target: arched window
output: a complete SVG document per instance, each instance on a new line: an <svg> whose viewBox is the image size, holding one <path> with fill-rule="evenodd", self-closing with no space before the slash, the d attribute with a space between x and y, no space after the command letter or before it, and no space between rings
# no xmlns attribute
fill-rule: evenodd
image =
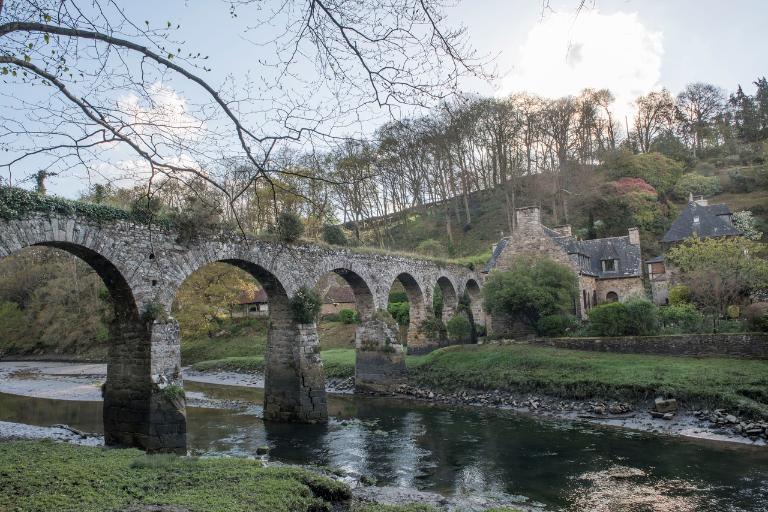
<svg viewBox="0 0 768 512"><path fill-rule="evenodd" d="M606 301L609 302L617 302L619 299L618 294L615 292L611 291L606 294Z"/></svg>

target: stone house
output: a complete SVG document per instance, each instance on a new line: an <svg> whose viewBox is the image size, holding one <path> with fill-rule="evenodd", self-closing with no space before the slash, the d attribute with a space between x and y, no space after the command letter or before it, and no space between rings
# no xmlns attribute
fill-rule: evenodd
<svg viewBox="0 0 768 512"><path fill-rule="evenodd" d="M232 318L260 317L265 317L269 315L269 307L267 294L263 288L258 288L242 292L238 298L237 303L233 309Z"/></svg>
<svg viewBox="0 0 768 512"><path fill-rule="evenodd" d="M626 300L630 296L644 294L639 229L630 227L626 236L614 237L591 240L580 240L572 235L570 226L551 228L542 225L539 206L516 209L517 230L511 235L500 240L494 247L492 255L484 270L485 275L497 269L509 269L515 258L525 255L534 256L545 256L571 267L578 277L579 295L573 306L573 311L576 316L586 320L589 308L602 303ZM492 332L497 335L510 330L510 319L491 318L488 323Z"/></svg>
<svg viewBox="0 0 768 512"><path fill-rule="evenodd" d="M731 219L731 211L727 204L719 204L709 205L708 200L702 197L695 199L691 196L686 207L675 220L661 241L664 252L674 245L678 244L691 237L696 236L700 238L727 237L741 236L740 232L734 226ZM650 283L653 300L658 305L668 304L669 288L674 281L675 272L663 254L645 261L646 269Z"/></svg>
<svg viewBox="0 0 768 512"><path fill-rule="evenodd" d="M354 293L351 287L345 283L344 285L331 285L323 296L323 301L320 312L321 316L337 314L344 309L356 311L356 305Z"/></svg>

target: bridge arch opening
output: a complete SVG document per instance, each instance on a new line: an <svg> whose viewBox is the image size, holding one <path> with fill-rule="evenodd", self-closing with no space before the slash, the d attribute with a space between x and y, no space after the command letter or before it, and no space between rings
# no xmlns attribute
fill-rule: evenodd
<svg viewBox="0 0 768 512"><path fill-rule="evenodd" d="M486 315L483 306L482 292L478 282L474 279L470 279L466 282L465 289L465 295L469 303L469 308L472 315L472 320L476 327L477 335L481 336L485 335L486 325Z"/></svg>
<svg viewBox="0 0 768 512"><path fill-rule="evenodd" d="M419 284L410 273L401 273L395 279L390 287L388 310L401 327L399 335L402 345L407 346L409 351L417 351L426 344L426 337L421 328L423 321L427 318L428 314L425 304L424 294Z"/></svg>
<svg viewBox="0 0 768 512"><path fill-rule="evenodd" d="M70 357L105 361L106 373L102 390L101 419L85 418L86 425L72 425L89 431L103 430L106 445L162 449L153 439L149 420L152 400L151 365L151 331L141 317L131 286L117 266L104 255L84 245L61 241L41 241L17 250L0 250L0 298L3 314L0 324L0 353L22 355L66 355ZM99 397L88 396L81 399L93 400Z"/></svg>
<svg viewBox="0 0 768 512"><path fill-rule="evenodd" d="M272 421L303 422L324 421L327 417L324 378L315 323L301 324L297 322L291 304L291 299L279 277L256 263L242 259L221 259L201 266L188 276L177 292L173 310L184 311L184 298L191 295L193 302L206 293L199 290L188 291L184 288L191 280L194 284L197 274L228 275L226 279L214 280L214 285L231 302L221 316L229 316L228 325L233 327L232 332L209 331L210 342L215 346L195 353L200 347L195 347L190 351L182 337L182 358L185 364L197 361L202 353L210 357L243 357L242 364L250 366L255 370L264 369L264 419ZM230 346L219 351L215 345L228 337ZM202 365L208 367L226 366L226 360ZM213 307L221 309L221 305Z"/></svg>
<svg viewBox="0 0 768 512"><path fill-rule="evenodd" d="M434 312L436 317L441 319L445 324L456 314L459 305L458 296L455 288L451 281L445 275L438 278L435 287L435 297L440 298L432 303L437 306Z"/></svg>

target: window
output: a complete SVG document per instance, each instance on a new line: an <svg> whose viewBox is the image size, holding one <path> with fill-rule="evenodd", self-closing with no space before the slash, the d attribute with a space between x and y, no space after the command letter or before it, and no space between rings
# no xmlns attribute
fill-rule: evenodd
<svg viewBox="0 0 768 512"><path fill-rule="evenodd" d="M602 270L605 272L615 272L617 268L617 260L613 259L607 259L605 260L601 260L602 264Z"/></svg>
<svg viewBox="0 0 768 512"><path fill-rule="evenodd" d="M694 216L693 218L693 222L695 223L699 223L700 221L700 217L698 216Z"/></svg>
<svg viewBox="0 0 768 512"><path fill-rule="evenodd" d="M609 302L617 302L619 299L618 294L615 292L611 291L606 294L606 301Z"/></svg>

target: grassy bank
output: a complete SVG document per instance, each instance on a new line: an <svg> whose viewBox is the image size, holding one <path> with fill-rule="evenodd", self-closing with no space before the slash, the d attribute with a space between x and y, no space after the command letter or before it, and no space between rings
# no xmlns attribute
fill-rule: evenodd
<svg viewBox="0 0 768 512"><path fill-rule="evenodd" d="M47 511L90 511L121 510L131 506L149 505L174 505L190 511L260 511L264 512L330 510L330 502L349 498L350 492L346 485L299 468L264 468L258 461L234 458L199 458L164 455L148 456L137 450L118 450L84 447L52 442L14 442L0 444L0 467L11 471L0 471L0 510Z"/></svg>
<svg viewBox="0 0 768 512"><path fill-rule="evenodd" d="M558 349L522 344L509 345L470 345L447 347L420 358L409 359L411 379L416 383L446 390L462 388L489 389L503 389L518 392L540 393L572 399L579 399L596 397L621 400L640 400L662 395L669 395L688 402L740 411L753 416L768 417L768 361L720 358L673 357L615 354Z"/></svg>
<svg viewBox="0 0 768 512"><path fill-rule="evenodd" d="M190 366L194 371L227 371L245 373L260 373L264 371L264 356L248 356L246 357L226 357L219 359L200 361ZM321 357L323 361L326 378L347 378L354 375L355 357L355 348L337 348L335 349L321 350Z"/></svg>
<svg viewBox="0 0 768 512"><path fill-rule="evenodd" d="M182 355L182 364L188 365L204 361L220 360L227 358L240 358L264 355L266 348L267 318L252 318L250 319L233 319L223 322L220 333L216 333L212 336L196 336L182 335L181 351Z"/></svg>

